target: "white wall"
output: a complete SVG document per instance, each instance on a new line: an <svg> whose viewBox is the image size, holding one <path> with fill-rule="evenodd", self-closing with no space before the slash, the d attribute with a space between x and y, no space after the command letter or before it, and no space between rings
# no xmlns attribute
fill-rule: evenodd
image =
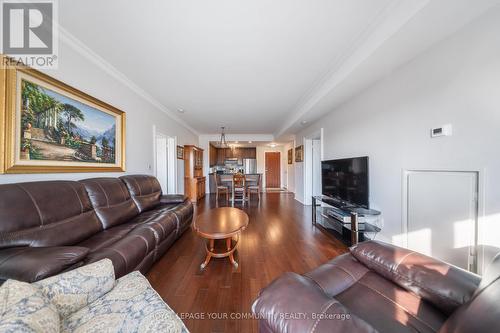
<svg viewBox="0 0 500 333"><path fill-rule="evenodd" d="M480 172L480 244L485 245L487 262L493 252L500 248L500 233L496 231L500 225L500 155L498 149L500 138L500 41L498 33L500 29L500 10L495 10L468 25L446 40L433 47L386 78L297 134L297 142L302 142L303 138L323 127L324 131L324 159L369 155L370 161L370 196L371 206L383 212L384 226L380 238L389 241L402 232L402 170L410 169L476 170ZM430 139L430 129L448 123L453 125L454 136ZM296 197L300 200L303 190L302 163L295 164L296 186Z"/></svg>
<svg viewBox="0 0 500 333"><path fill-rule="evenodd" d="M169 136L176 136L179 145L198 143L198 136L170 118L163 112L138 95L129 88L111 76L104 72L97 66L65 44L61 42L60 49L58 70L44 71L49 75L120 109L126 112L126 173L139 173L152 174L154 163L154 142L153 125L155 125L158 131ZM125 173L70 173L66 174L34 174L12 175L0 175L0 183L22 182L24 181L58 179L79 179L103 176L119 176ZM183 163L178 163L178 190L183 192Z"/></svg>

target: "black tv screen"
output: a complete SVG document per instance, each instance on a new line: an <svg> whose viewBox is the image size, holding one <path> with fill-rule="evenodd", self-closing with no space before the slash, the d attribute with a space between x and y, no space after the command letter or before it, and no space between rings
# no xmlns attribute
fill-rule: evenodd
<svg viewBox="0 0 500 333"><path fill-rule="evenodd" d="M359 206L365 208L369 208L369 191L368 168L368 157L351 158L332 160L322 162L322 194L340 201L345 205Z"/></svg>

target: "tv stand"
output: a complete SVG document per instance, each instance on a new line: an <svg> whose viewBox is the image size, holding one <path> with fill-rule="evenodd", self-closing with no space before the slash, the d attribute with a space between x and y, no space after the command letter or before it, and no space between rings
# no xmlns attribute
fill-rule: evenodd
<svg viewBox="0 0 500 333"><path fill-rule="evenodd" d="M350 206L331 198L324 196L312 196L312 224L338 239L348 246L354 245L365 240L374 239L376 235L381 229L376 225L379 219L381 213L378 211L361 207Z"/></svg>

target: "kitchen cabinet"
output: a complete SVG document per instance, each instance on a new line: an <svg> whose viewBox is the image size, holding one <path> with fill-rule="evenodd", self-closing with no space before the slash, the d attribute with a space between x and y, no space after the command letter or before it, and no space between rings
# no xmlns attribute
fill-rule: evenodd
<svg viewBox="0 0 500 333"><path fill-rule="evenodd" d="M217 153L217 148L210 144L209 147L209 166L212 167L218 164Z"/></svg>
<svg viewBox="0 0 500 333"><path fill-rule="evenodd" d="M226 159L235 158L240 160L245 159L256 159L256 148L249 147L233 148L216 148L211 146L211 150L213 148L213 156L209 159L214 162L209 164L212 166L217 165L224 165Z"/></svg>
<svg viewBox="0 0 500 333"><path fill-rule="evenodd" d="M205 196L205 177L203 177L203 149L200 148L193 145L184 145L184 168L185 176L184 181L185 189L185 193L193 203L197 201Z"/></svg>
<svg viewBox="0 0 500 333"><path fill-rule="evenodd" d="M224 165L225 160L226 156L225 153L225 149L221 148L217 148L216 156L217 164L218 165Z"/></svg>

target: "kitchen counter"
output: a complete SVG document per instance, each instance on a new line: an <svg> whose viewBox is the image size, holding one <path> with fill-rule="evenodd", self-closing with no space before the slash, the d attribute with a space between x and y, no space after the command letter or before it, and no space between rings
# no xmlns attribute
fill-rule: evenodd
<svg viewBox="0 0 500 333"><path fill-rule="evenodd" d="M215 177L216 173L212 173L214 172L208 174L209 180L209 193L216 193L216 184ZM262 174L260 173L253 173L244 175L261 175L261 182L262 180ZM224 173L222 174L217 174L220 175L236 175L233 173Z"/></svg>

